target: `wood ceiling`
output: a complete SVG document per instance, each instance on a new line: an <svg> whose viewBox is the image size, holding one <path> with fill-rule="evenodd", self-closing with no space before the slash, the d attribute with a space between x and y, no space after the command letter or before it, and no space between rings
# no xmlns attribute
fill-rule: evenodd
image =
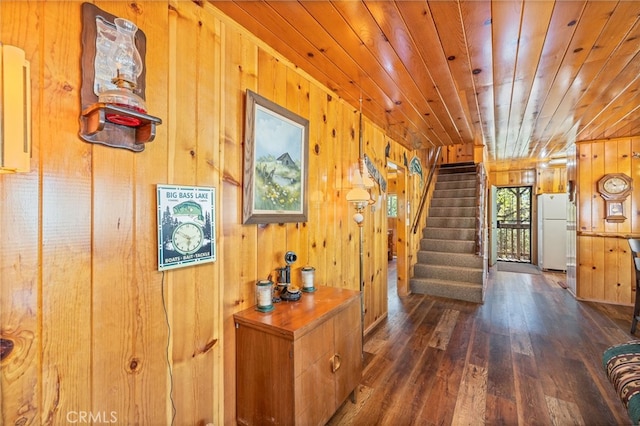
<svg viewBox="0 0 640 426"><path fill-rule="evenodd" d="M348 0L344 1L250 1L210 0L212 4L355 107L363 100L363 113L399 142L410 148L457 144L486 144L490 162L495 164L549 157L575 141L640 135L640 1L483 1Z"/></svg>

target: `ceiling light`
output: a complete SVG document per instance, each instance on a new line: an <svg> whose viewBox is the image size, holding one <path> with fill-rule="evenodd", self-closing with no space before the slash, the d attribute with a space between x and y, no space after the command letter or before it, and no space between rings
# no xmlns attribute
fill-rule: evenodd
<svg viewBox="0 0 640 426"><path fill-rule="evenodd" d="M551 158L548 162L549 165L565 165L567 162L567 158L565 157L558 157L554 158Z"/></svg>

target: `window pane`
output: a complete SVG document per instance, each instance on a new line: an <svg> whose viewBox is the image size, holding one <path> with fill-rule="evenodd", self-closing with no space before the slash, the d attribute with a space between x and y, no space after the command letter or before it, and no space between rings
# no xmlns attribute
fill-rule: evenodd
<svg viewBox="0 0 640 426"><path fill-rule="evenodd" d="M397 217L397 195L395 194L389 194L388 198L387 199L387 216L390 217Z"/></svg>

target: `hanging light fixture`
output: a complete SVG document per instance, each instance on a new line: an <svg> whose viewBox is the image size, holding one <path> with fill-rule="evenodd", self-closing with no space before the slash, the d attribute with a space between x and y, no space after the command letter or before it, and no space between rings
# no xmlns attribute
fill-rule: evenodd
<svg viewBox="0 0 640 426"><path fill-rule="evenodd" d="M373 180L368 175L368 173L364 167L364 160L359 161L359 170L356 171L354 182L354 187L346 194L346 199L354 205L356 212L353 217L354 221L361 227L364 221L363 210L373 201L369 191L373 186ZM362 171L364 168L364 174Z"/></svg>
<svg viewBox="0 0 640 426"><path fill-rule="evenodd" d="M356 210L356 212L353 216L354 221L361 227L364 221L363 211L366 206L374 202L371 196L370 189L374 187L375 183L370 176L365 164L363 149L363 136L362 113L362 97L360 97L359 132L359 154L358 169L355 174L354 187L347 193L346 197L347 201L353 203Z"/></svg>

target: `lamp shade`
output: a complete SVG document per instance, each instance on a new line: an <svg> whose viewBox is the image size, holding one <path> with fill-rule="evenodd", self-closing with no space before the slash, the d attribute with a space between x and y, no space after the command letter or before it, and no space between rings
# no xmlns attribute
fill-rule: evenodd
<svg viewBox="0 0 640 426"><path fill-rule="evenodd" d="M365 188L357 187L352 189L347 193L346 197L347 201L355 203L367 203L371 199L369 192L364 189Z"/></svg>
<svg viewBox="0 0 640 426"><path fill-rule="evenodd" d="M362 179L363 185L366 189L370 189L374 187L375 186L375 182L374 181L370 176L369 172L366 170L365 169Z"/></svg>

